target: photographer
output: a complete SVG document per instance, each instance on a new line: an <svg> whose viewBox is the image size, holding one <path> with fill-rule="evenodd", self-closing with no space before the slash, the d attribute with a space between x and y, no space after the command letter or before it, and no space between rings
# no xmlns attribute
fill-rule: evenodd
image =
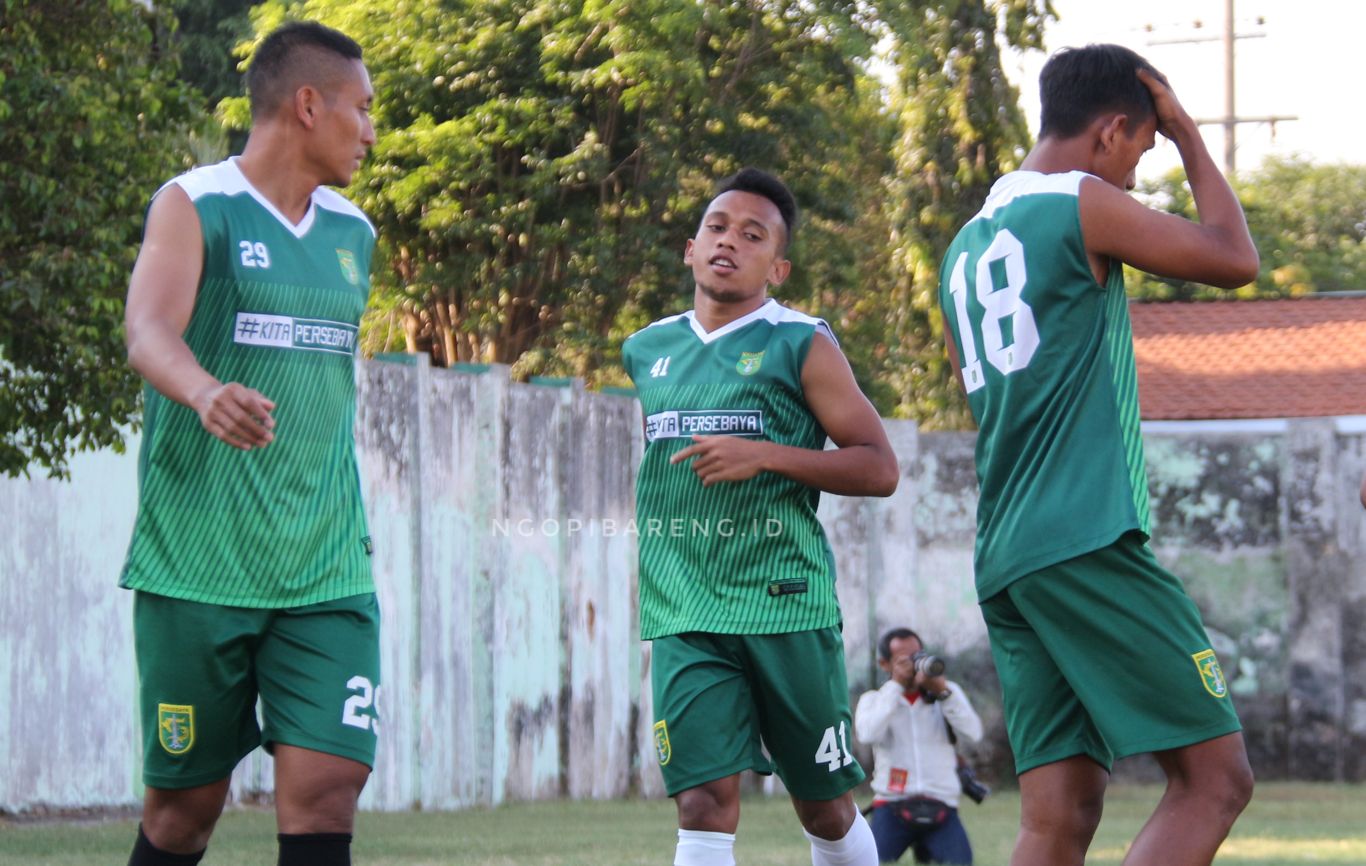
<svg viewBox="0 0 1366 866"><path fill-rule="evenodd" d="M917 863L972 864L971 847L957 811L961 787L955 741L977 742L982 734L982 722L959 686L943 676L943 662L925 653L919 636L908 628L893 628L878 643L879 664L892 678L879 689L865 693L858 702L854 723L856 737L873 747L875 764L872 826L880 862L895 862L909 846Z"/></svg>

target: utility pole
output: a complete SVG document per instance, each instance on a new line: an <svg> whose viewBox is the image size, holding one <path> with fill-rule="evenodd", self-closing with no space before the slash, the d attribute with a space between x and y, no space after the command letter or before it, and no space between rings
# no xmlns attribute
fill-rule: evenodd
<svg viewBox="0 0 1366 866"><path fill-rule="evenodd" d="M1273 115L1253 117L1239 117L1236 112L1235 93L1235 44L1238 39L1265 38L1264 32L1242 34L1236 33L1234 8L1236 0L1224 0L1224 14L1223 31L1221 37L1195 37L1149 41L1147 45L1187 44L1222 41L1224 57L1224 112L1221 118L1196 119L1197 125L1221 125L1224 133L1224 170L1227 175L1232 175L1236 167L1236 126L1241 123L1271 123L1273 137L1276 122L1298 120L1297 116L1287 115ZM1203 27L1203 22L1197 20L1194 26L1198 29ZM1265 21L1259 17L1256 24L1262 25ZM1147 29L1151 32L1153 26L1149 25Z"/></svg>
<svg viewBox="0 0 1366 866"><path fill-rule="evenodd" d="M1225 15L1223 36L1225 92L1223 125L1224 133L1224 162L1226 174L1232 175L1235 169L1236 157L1236 133L1237 117L1235 107L1235 44L1236 40L1234 14L1234 0L1225 0Z"/></svg>

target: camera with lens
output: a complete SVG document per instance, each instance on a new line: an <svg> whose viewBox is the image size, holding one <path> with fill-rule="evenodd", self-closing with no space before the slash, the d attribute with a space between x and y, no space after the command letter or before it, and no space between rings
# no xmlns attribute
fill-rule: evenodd
<svg viewBox="0 0 1366 866"><path fill-rule="evenodd" d="M962 793L978 804L982 803L991 792L991 788L980 781L971 765L960 759L956 772L959 780Z"/></svg>
<svg viewBox="0 0 1366 866"><path fill-rule="evenodd" d="M943 660L925 651L921 650L912 656L912 660L915 670L927 677L936 677L942 675L946 667Z"/></svg>

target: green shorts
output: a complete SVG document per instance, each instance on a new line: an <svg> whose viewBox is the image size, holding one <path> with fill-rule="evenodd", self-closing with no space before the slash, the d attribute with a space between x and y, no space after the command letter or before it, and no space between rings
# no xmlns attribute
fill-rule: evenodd
<svg viewBox="0 0 1366 866"><path fill-rule="evenodd" d="M1076 755L1087 755L1108 770L1116 758L1182 747L1238 731L1241 727L1198 610L1177 578L1161 567L1137 534L1128 534L1109 546L1024 576L981 604L1002 689L1006 725L1019 773Z"/></svg>
<svg viewBox="0 0 1366 866"><path fill-rule="evenodd" d="M863 781L865 774L849 749L853 736L841 632L837 626L824 629L772 635L732 635L694 632L654 639L651 668L655 718L654 741L669 796L750 768L764 775L776 771L792 795L803 800L833 800Z"/></svg>
<svg viewBox="0 0 1366 866"><path fill-rule="evenodd" d="M204 604L138 591L135 596L134 618L144 749L143 782L152 788L179 789L207 784L228 777L242 757L263 742L269 750L277 742L336 755L373 766L379 720L376 706L379 683L379 612L375 594L365 594L297 608L257 609ZM259 695L264 725L259 726L255 709Z"/></svg>

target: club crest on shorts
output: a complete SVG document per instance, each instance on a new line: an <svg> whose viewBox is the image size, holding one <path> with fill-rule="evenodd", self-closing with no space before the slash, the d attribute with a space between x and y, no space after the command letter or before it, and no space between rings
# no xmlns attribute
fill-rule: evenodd
<svg viewBox="0 0 1366 866"><path fill-rule="evenodd" d="M659 720L653 726L654 741L660 766L668 764L671 758L671 745L665 720Z"/></svg>
<svg viewBox="0 0 1366 866"><path fill-rule="evenodd" d="M753 375L759 371L762 363L764 350L756 353L746 352L742 352L739 360L736 365L736 369L741 375L748 376Z"/></svg>
<svg viewBox="0 0 1366 866"><path fill-rule="evenodd" d="M354 285L359 285L360 281L360 273L355 260L354 254L349 250L341 248L337 248L338 261L342 272L347 281Z"/></svg>
<svg viewBox="0 0 1366 866"><path fill-rule="evenodd" d="M178 705L158 703L158 740L165 751L173 755L184 754L190 750L194 742L194 709L192 705Z"/></svg>
<svg viewBox="0 0 1366 866"><path fill-rule="evenodd" d="M1207 649L1191 656L1198 669L1205 689L1213 696L1217 698L1224 698L1227 694L1227 685L1220 666L1213 649Z"/></svg>

